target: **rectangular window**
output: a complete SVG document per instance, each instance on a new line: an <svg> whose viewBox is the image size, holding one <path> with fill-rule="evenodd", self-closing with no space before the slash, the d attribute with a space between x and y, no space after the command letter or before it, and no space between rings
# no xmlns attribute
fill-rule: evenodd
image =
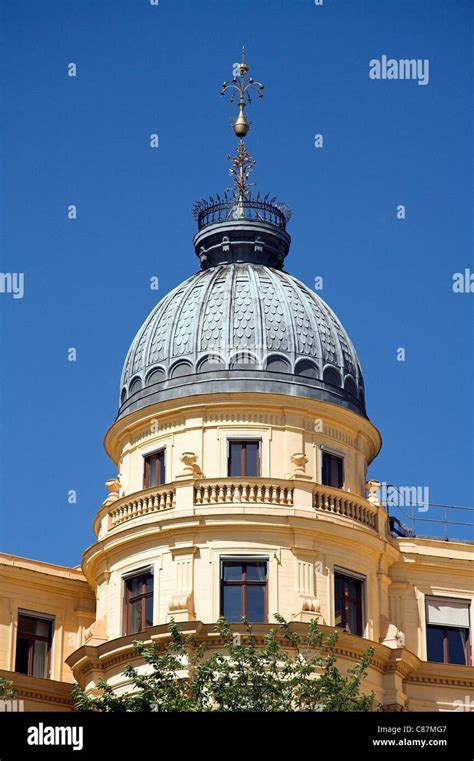
<svg viewBox="0 0 474 761"><path fill-rule="evenodd" d="M344 483L343 462L343 458L339 456L323 451L322 456L322 484L325 485L336 488L342 488Z"/></svg>
<svg viewBox="0 0 474 761"><path fill-rule="evenodd" d="M19 613L18 621L15 671L31 676L45 678L50 678L50 666L52 639L53 623L52 619Z"/></svg>
<svg viewBox="0 0 474 761"><path fill-rule="evenodd" d="M335 625L351 633L359 636L363 636L363 621L362 596L363 584L362 580L356 578L336 571L335 576Z"/></svg>
<svg viewBox="0 0 474 761"><path fill-rule="evenodd" d="M465 665L470 665L471 661L470 648L469 602L439 597L426 598L426 613L427 661Z"/></svg>
<svg viewBox="0 0 474 761"><path fill-rule="evenodd" d="M165 464L165 450L163 449L145 457L144 460L144 489L160 485L166 483Z"/></svg>
<svg viewBox="0 0 474 761"><path fill-rule="evenodd" d="M265 623L267 619L267 562L259 560L230 560L221 562L221 615L231 622L240 622L243 615L251 623Z"/></svg>
<svg viewBox="0 0 474 761"><path fill-rule="evenodd" d="M125 579L124 628L124 635L133 634L153 625L153 575L150 570L143 572Z"/></svg>
<svg viewBox="0 0 474 761"><path fill-rule="evenodd" d="M255 477L260 476L260 442L255 440L242 440L238 441L232 440L229 443L228 468L228 476L249 477Z"/></svg>

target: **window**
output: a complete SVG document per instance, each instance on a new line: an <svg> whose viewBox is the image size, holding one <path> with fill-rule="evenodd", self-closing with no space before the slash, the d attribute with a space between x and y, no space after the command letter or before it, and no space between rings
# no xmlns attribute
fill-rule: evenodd
<svg viewBox="0 0 474 761"><path fill-rule="evenodd" d="M426 612L427 660L435 662L471 665L470 646L469 603L462 601L439 597L432 597L426 599Z"/></svg>
<svg viewBox="0 0 474 761"><path fill-rule="evenodd" d="M259 560L236 560L222 561L221 572L221 615L231 622L240 622L243 615L251 623L265 623L267 619L267 561Z"/></svg>
<svg viewBox="0 0 474 761"><path fill-rule="evenodd" d="M336 571L335 576L335 625L344 629L350 633L362 636L363 632L362 597L362 592L363 584L362 580Z"/></svg>
<svg viewBox="0 0 474 761"><path fill-rule="evenodd" d="M244 440L236 441L229 441L228 468L228 476L260 476L260 442L253 440L248 441Z"/></svg>
<svg viewBox="0 0 474 761"><path fill-rule="evenodd" d="M153 574L148 570L125 579L124 634L133 634L153 625Z"/></svg>
<svg viewBox="0 0 474 761"><path fill-rule="evenodd" d="M322 484L336 488L342 488L344 483L343 464L343 458L325 451L322 452Z"/></svg>
<svg viewBox="0 0 474 761"><path fill-rule="evenodd" d="M165 450L163 449L145 457L144 476L144 488L148 488L166 483L165 466Z"/></svg>
<svg viewBox="0 0 474 761"><path fill-rule="evenodd" d="M31 676L45 678L50 678L50 660L52 640L52 619L19 613L18 622L15 671Z"/></svg>

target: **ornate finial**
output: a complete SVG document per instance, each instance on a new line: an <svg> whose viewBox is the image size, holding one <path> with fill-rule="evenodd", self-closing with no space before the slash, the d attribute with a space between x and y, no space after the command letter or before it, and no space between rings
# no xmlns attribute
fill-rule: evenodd
<svg viewBox="0 0 474 761"><path fill-rule="evenodd" d="M258 88L258 97L263 99L263 84L255 81L252 77L247 77L249 68L245 60L245 49L242 47L242 61L234 69L237 73L230 82L225 81L222 86L220 95L224 95L227 90L233 89L229 102L233 103L237 92L239 96L238 104L239 110L238 114L233 124L234 133L239 139L239 144L235 156L228 156L232 163L230 174L235 180L234 194L241 200L248 196L249 188L255 183L248 183L247 181L255 163L249 154L243 141L249 130L250 126L245 114L246 103L251 103L250 89L254 86Z"/></svg>
<svg viewBox="0 0 474 761"><path fill-rule="evenodd" d="M233 124L234 132L238 139L236 153L227 157L231 163L229 173L233 180L233 186L226 189L223 198L219 195L198 201L193 205L193 214L198 224L199 231L195 237L196 252L204 268L214 266L216 262L243 261L267 262L269 266L281 268L289 247L290 238L286 232L286 225L291 215L290 208L270 195L251 194L250 190L255 183L248 182L255 163L247 150L244 140L250 128L245 112L246 105L251 102L250 91L253 86L257 87L259 98L263 97L263 84L248 76L249 68L245 60L245 49L242 48L242 61L234 65L233 78L230 82L224 81L221 90L221 95L232 89L230 100L232 104L238 92L238 113ZM246 238L244 242L239 238L232 240L228 237L229 230L222 236L222 250L212 245L204 245L207 236L201 232L207 227L242 220L252 221L274 229L265 233L268 237L264 245L258 232L254 241ZM243 250L250 246L251 252Z"/></svg>

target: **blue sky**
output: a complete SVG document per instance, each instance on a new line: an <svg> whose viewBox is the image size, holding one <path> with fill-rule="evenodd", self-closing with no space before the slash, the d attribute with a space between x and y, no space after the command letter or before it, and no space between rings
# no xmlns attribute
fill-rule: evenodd
<svg viewBox="0 0 474 761"><path fill-rule="evenodd" d="M382 432L384 446L369 474L390 484L429 486L431 502L473 505L473 293L452 293L452 273L472 269L472 43L473 7L467 0L344 0L325 0L320 8L311 0L209 1L161 0L157 8L145 0L41 0L3 0L1 11L1 141L0 228L1 272L25 272L24 299L1 293L1 550L63 564L79 564L83 549L93 541L92 519L105 496L104 481L117 472L102 448L102 438L117 412L121 366L131 340L158 297L149 287L150 277L159 276L161 297L198 268L191 240L196 227L190 211L194 200L228 186L226 155L235 145L230 126L232 107L217 95L244 43L252 74L265 83L265 100L254 103L248 147L258 162L253 175L261 190L277 194L293 208L292 245L285 269L310 285L318 275L325 279L321 295L337 313L354 341L364 370L369 416ZM430 82L369 79L369 60L382 57L429 59ZM149 134L159 133L160 148L149 148ZM67 219L67 205L77 204L77 220ZM406 220L396 219L397 204L406 205ZM314 134L324 135L324 149L314 148ZM397 347L406 348L406 362L397 362ZM77 77L67 77L67 64L77 64ZM68 490L77 490L77 504L68 504ZM69 347L77 349L77 362L67 361Z"/></svg>

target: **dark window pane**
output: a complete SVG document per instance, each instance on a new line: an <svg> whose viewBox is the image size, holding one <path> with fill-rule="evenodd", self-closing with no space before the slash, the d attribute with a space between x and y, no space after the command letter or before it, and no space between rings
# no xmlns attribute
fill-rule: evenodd
<svg viewBox="0 0 474 761"><path fill-rule="evenodd" d="M29 644L29 640L21 637L17 638L16 656L15 671L24 674L28 674L28 660Z"/></svg>
<svg viewBox="0 0 474 761"><path fill-rule="evenodd" d="M128 580L127 584L129 589L130 597L135 597L141 593L142 589L142 576L137 576Z"/></svg>
<svg viewBox="0 0 474 761"><path fill-rule="evenodd" d="M343 601L340 597L336 597L335 602L335 625L341 627L344 625L343 616Z"/></svg>
<svg viewBox="0 0 474 761"><path fill-rule="evenodd" d="M145 458L145 480L144 487L148 488L162 484L166 482L165 471L165 451L161 450L160 452L150 455Z"/></svg>
<svg viewBox="0 0 474 761"><path fill-rule="evenodd" d="M157 478L158 484L163 484L166 482L165 469L165 454L164 450L158 454L157 463Z"/></svg>
<svg viewBox="0 0 474 761"><path fill-rule="evenodd" d="M259 446L258 442L252 442L254 443L247 442L245 446L246 448L246 470L245 475L254 477L259 475L258 468L258 454Z"/></svg>
<svg viewBox="0 0 474 761"><path fill-rule="evenodd" d="M355 578L338 573L335 573L335 625L344 628L351 633L362 637L362 581Z"/></svg>
<svg viewBox="0 0 474 761"><path fill-rule="evenodd" d="M49 643L42 640L35 640L33 644L33 660L32 675L38 677L47 678L48 674L48 659Z"/></svg>
<svg viewBox="0 0 474 761"><path fill-rule="evenodd" d="M323 452L322 471L322 481L323 485L327 485L336 488L342 488L343 484L343 459L335 455L325 452Z"/></svg>
<svg viewBox="0 0 474 761"><path fill-rule="evenodd" d="M42 636L49 636L49 621L21 614L18 617L18 630L23 633L36 634Z"/></svg>
<svg viewBox="0 0 474 761"><path fill-rule="evenodd" d="M48 638L50 637L51 622L45 619L36 619L36 635Z"/></svg>
<svg viewBox="0 0 474 761"><path fill-rule="evenodd" d="M158 485L158 477L159 473L157 473L157 460L156 456L152 456L149 458L150 466L150 487Z"/></svg>
<svg viewBox="0 0 474 761"><path fill-rule="evenodd" d="M132 634L141 631L142 627L142 617L141 613L142 609L142 600L138 598L138 600L130 604L130 632L128 632Z"/></svg>
<svg viewBox="0 0 474 761"><path fill-rule="evenodd" d="M444 632L443 628L435 626L427 626L427 657L428 661L437 662L444 662L443 640Z"/></svg>
<svg viewBox="0 0 474 761"><path fill-rule="evenodd" d="M241 581L242 577L242 564L240 563L227 562L223 564L223 577L224 581Z"/></svg>
<svg viewBox="0 0 474 761"><path fill-rule="evenodd" d="M259 585L257 586L246 586L247 606L246 616L249 622L254 623L263 623L265 620L265 585Z"/></svg>
<svg viewBox="0 0 474 761"><path fill-rule="evenodd" d="M360 630L358 618L358 606L353 603L348 601L346 604L346 628L349 633L355 634L360 636L362 633Z"/></svg>
<svg viewBox="0 0 474 761"><path fill-rule="evenodd" d="M345 584L345 594L352 598L357 598L358 588L359 583L358 580L350 578L351 577L346 577Z"/></svg>
<svg viewBox="0 0 474 761"><path fill-rule="evenodd" d="M49 619L38 618L20 614L18 618L18 630L15 669L21 673L27 674L38 677L45 678L49 677L49 667L48 662L52 636L52 623Z"/></svg>
<svg viewBox="0 0 474 761"><path fill-rule="evenodd" d="M457 629L452 628L447 630L448 644L448 659L449 663L456 664L466 665L467 661L466 656L466 630L461 628Z"/></svg>
<svg viewBox="0 0 474 761"><path fill-rule="evenodd" d="M153 596L146 597L145 606L145 627L153 625Z"/></svg>
<svg viewBox="0 0 474 761"><path fill-rule="evenodd" d="M223 586L223 615L229 622L240 622L242 615L242 586Z"/></svg>
<svg viewBox="0 0 474 761"><path fill-rule="evenodd" d="M153 574L149 573L142 573L126 580L127 593L126 598L126 603L127 607L124 614L124 618L126 630L125 634L135 633L141 630L147 626L153 625Z"/></svg>
<svg viewBox="0 0 474 761"><path fill-rule="evenodd" d="M239 442L230 442L229 447L229 476L242 476L242 444Z"/></svg>
<svg viewBox="0 0 474 761"><path fill-rule="evenodd" d="M266 565L265 561L260 563L246 563L247 575L247 581L265 581L266 573Z"/></svg>

